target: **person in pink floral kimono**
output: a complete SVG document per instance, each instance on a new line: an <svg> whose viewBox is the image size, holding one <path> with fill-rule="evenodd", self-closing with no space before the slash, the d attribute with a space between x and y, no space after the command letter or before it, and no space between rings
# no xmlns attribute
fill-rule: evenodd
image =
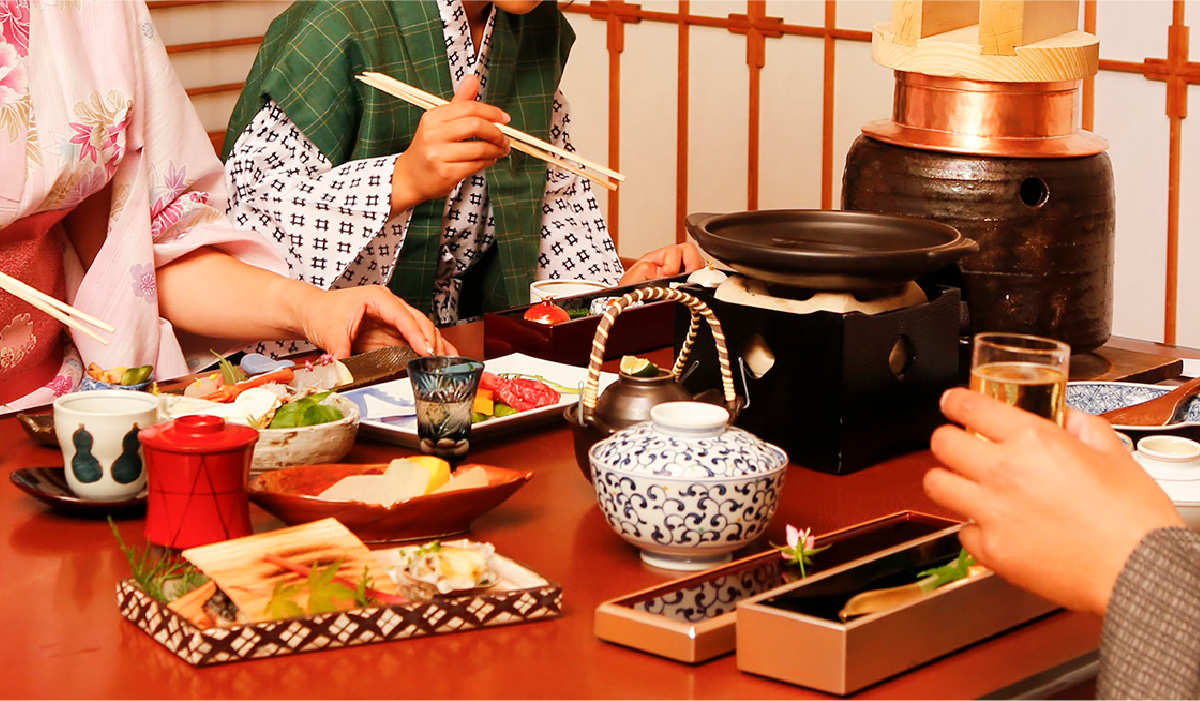
<svg viewBox="0 0 1200 701"><path fill-rule="evenodd" d="M224 217L223 169L171 65L144 3L95 0L0 0L0 270L115 325L107 345L60 327L55 320L14 296L0 291L0 412L43 403L77 387L87 362L104 367L154 365L160 379L187 374L211 362L210 348L228 351L248 341L304 338L338 356L370 347L407 341L422 354L449 350L429 320L382 287L359 287L329 292L280 276L285 264L271 246L252 231L237 230Z"/></svg>

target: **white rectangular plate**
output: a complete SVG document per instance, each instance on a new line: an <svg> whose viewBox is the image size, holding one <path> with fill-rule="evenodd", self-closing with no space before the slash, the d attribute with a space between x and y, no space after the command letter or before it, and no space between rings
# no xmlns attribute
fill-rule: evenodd
<svg viewBox="0 0 1200 701"><path fill-rule="evenodd" d="M358 404L363 416L360 426L360 433L365 436L412 448L418 448L419 444L411 384L408 377L342 393L345 397ZM517 374L540 377L564 387L577 388L587 380L587 369L519 354L513 354L485 361L485 370L497 374ZM560 401L555 404L503 417L496 417L472 425L470 441L482 440L560 420L564 406L576 403L580 396L576 393L561 392ZM600 392L618 378L612 373L600 373Z"/></svg>

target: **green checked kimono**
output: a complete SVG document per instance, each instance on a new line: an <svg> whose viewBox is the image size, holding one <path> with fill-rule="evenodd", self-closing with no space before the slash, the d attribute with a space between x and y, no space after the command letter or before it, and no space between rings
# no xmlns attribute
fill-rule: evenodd
<svg viewBox="0 0 1200 701"><path fill-rule="evenodd" d="M445 200L428 201L390 220L391 180L395 157L411 143L423 111L353 79L359 73L375 70L448 99L467 73L480 73L484 100L512 114L513 127L568 148L566 107L557 89L574 34L555 4L547 1L525 16L492 10L477 60L459 1L365 2L297 2L272 24L231 119L225 149L231 191L230 216L273 238L287 255L292 276L325 287L387 283L399 295L441 322L527 303L529 283L537 278L593 278L615 284L623 272L587 182L546 168L546 163L518 152L464 182Z"/></svg>

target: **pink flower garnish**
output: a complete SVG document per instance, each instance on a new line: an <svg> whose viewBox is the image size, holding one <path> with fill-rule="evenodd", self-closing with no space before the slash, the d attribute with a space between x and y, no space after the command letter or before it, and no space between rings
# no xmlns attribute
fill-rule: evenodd
<svg viewBox="0 0 1200 701"><path fill-rule="evenodd" d="M815 538L811 533L811 529L800 529L788 523L785 528L787 545L783 546L776 546L784 560L789 564L800 568L802 578L806 577L805 566L814 564L811 556L828 549L829 545L819 548L815 547Z"/></svg>

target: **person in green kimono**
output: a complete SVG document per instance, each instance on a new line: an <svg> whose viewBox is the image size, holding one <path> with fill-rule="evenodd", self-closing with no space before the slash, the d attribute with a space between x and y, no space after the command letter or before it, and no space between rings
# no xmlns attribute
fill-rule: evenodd
<svg viewBox="0 0 1200 701"><path fill-rule="evenodd" d="M446 0L367 2L297 2L272 23L230 122L224 153L231 194L229 214L235 221L271 237L287 255L292 276L326 288L384 283L416 308L431 314L440 323L528 303L528 284L536 279L591 279L613 285L674 275L703 266L703 255L690 243L659 249L624 271L588 181L512 149L495 123L504 123L571 151L569 107L558 88L574 34L555 2ZM428 113L354 79L368 70L381 73L453 101Z"/></svg>

